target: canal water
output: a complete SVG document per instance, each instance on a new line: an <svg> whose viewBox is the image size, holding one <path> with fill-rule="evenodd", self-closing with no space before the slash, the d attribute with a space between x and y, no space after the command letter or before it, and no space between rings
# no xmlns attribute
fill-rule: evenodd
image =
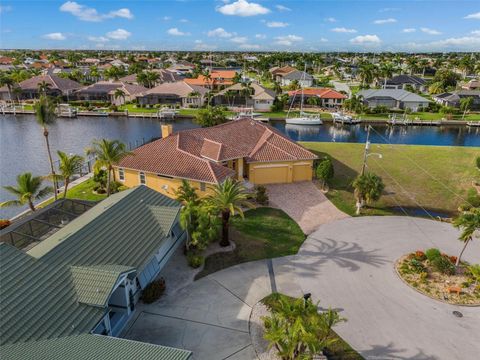
<svg viewBox="0 0 480 360"><path fill-rule="evenodd" d="M51 148L56 159L56 149L69 153L84 154L85 148L89 146L93 139L119 139L132 148L161 136L161 123L156 119L116 117L80 117L72 119L61 118L49 127ZM49 171L49 167L43 134L33 115L0 115L0 185L14 185L16 176L21 173L29 171L36 175L46 175ZM377 143L386 143L457 146L480 146L480 129L460 127L389 127L385 125L375 125L371 135L371 141ZM294 140L306 141L341 142L364 142L366 138L366 125L359 125L339 127L329 123L318 127L284 125L284 121L276 121L271 124ZM198 127L191 119L178 119L173 122L174 131ZM23 208L0 208L0 218L8 218L24 210ZM0 187L0 202L12 198L4 189Z"/></svg>

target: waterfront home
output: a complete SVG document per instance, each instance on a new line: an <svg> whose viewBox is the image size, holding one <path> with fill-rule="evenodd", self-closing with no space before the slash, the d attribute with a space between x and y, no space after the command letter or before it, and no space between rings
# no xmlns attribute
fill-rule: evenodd
<svg viewBox="0 0 480 360"><path fill-rule="evenodd" d="M173 134L171 125L162 125L162 138L133 150L133 155L125 157L115 167L116 178L128 187L143 184L171 197L175 197L175 192L185 178L203 196L211 192L211 185L219 184L229 177L252 184L288 183L312 180L313 161L318 157L272 127L257 121L246 118L211 127L185 130Z"/></svg>
<svg viewBox="0 0 480 360"><path fill-rule="evenodd" d="M184 81L179 81L175 82L169 82L161 84L151 89L147 89L136 96L137 100L140 105L154 105L158 104L175 105L179 105L183 107L199 107L204 104L206 95L209 91L205 87L189 84Z"/></svg>
<svg viewBox="0 0 480 360"><path fill-rule="evenodd" d="M340 107L347 96L333 89L329 88L307 88L303 90L303 96L308 105L308 99L313 97L318 99L318 106L322 107L333 108ZM296 103L301 101L302 90L296 90L290 91L288 93L291 103L294 100Z"/></svg>
<svg viewBox="0 0 480 360"><path fill-rule="evenodd" d="M293 81L297 81L301 87L311 87L313 84L313 77L309 74L303 71L300 71L293 67L289 66L285 66L283 67L274 67L269 70L272 75L273 79L277 82L279 82L281 86L286 86L290 85Z"/></svg>
<svg viewBox="0 0 480 360"><path fill-rule="evenodd" d="M386 83L384 80L380 82L383 89L402 89L406 90L409 88L422 92L425 92L427 88L425 80L417 76L403 74L401 75L395 76L391 78L386 80Z"/></svg>
<svg viewBox="0 0 480 360"><path fill-rule="evenodd" d="M94 101L103 101L118 105L121 105L128 101L134 100L138 94L139 94L149 89L139 85L135 85L120 81L100 81L82 88L74 92L75 98L79 100ZM122 90L123 96L118 96L117 90Z"/></svg>
<svg viewBox="0 0 480 360"><path fill-rule="evenodd" d="M185 234L178 222L181 204L145 186L139 186L113 195L96 205L65 225L54 228L54 232L27 251L23 251L6 242L0 243L1 282L0 303L1 318L0 336L2 359L17 358L58 358L49 356L53 351L63 351L70 358L80 358L84 355L97 351L99 355L87 358L102 359L102 349L89 348L89 346L109 346L109 359L139 358L142 350L151 350L151 355L140 358L165 359L178 358L161 356L161 350L179 355L178 359L186 359L191 355L184 351L144 344L127 342L122 345L122 341L99 335L117 336L134 313L142 291L156 276L176 249L184 240ZM35 214L39 222L46 221L42 214ZM26 234L23 240L33 242ZM123 350L133 357L124 356Z"/></svg>
<svg viewBox="0 0 480 360"><path fill-rule="evenodd" d="M6 86L0 88L0 100L15 100L16 96L19 99L35 99L39 97L39 84L44 82L50 86L46 89L46 93L50 96L62 96L67 99L69 99L74 91L82 87L82 85L72 80L63 78L52 74L45 75L41 75L30 78L19 83L18 86L22 91L16 95L10 94L8 87Z"/></svg>
<svg viewBox="0 0 480 360"><path fill-rule="evenodd" d="M480 90L459 90L452 92L448 92L432 96L433 100L438 103L444 106L459 107L461 103L461 99L472 97L473 101L471 108L473 110L480 110Z"/></svg>
<svg viewBox="0 0 480 360"><path fill-rule="evenodd" d="M201 74L196 78L187 78L184 80L187 84L192 85L201 86L212 90L215 89L222 89L228 86L233 85L234 81L233 81L235 77L237 72L233 70L212 70L210 73L210 79Z"/></svg>
<svg viewBox="0 0 480 360"><path fill-rule="evenodd" d="M239 106L251 107L256 111L269 111L276 97L276 93L272 90L266 88L256 83L251 83L250 88L251 94L246 93L247 88L239 82L222 90L216 94L213 99L213 103L216 105L230 106L228 107Z"/></svg>
<svg viewBox="0 0 480 360"><path fill-rule="evenodd" d="M480 90L480 80L476 79L472 79L467 83L463 85L462 84L462 89L465 90Z"/></svg>
<svg viewBox="0 0 480 360"><path fill-rule="evenodd" d="M412 111L416 111L420 108L428 106L431 101L421 96L402 89L368 89L359 91L356 95L363 99L364 104L372 108L379 106L384 106L390 109L409 109Z"/></svg>
<svg viewBox="0 0 480 360"><path fill-rule="evenodd" d="M149 70L151 71L158 74L159 78L156 80L155 85L159 85L165 83L181 81L183 79L181 76L174 72L168 70L162 69L152 69L154 70ZM137 79L137 74L130 74L119 79L119 81L136 85L140 85Z"/></svg>

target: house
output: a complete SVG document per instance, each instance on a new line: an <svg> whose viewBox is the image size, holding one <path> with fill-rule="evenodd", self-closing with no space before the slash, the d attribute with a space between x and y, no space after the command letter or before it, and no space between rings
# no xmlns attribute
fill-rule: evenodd
<svg viewBox="0 0 480 360"><path fill-rule="evenodd" d="M463 85L462 84L462 89L465 90L480 90L480 80L476 79L472 79L467 83Z"/></svg>
<svg viewBox="0 0 480 360"><path fill-rule="evenodd" d="M283 86L288 86L294 81L298 82L299 86L304 88L307 87L311 87L313 84L313 76L303 71L296 70L283 75L280 79L280 85Z"/></svg>
<svg viewBox="0 0 480 360"><path fill-rule="evenodd" d="M232 177L253 184L288 183L312 180L313 162L318 157L272 127L257 121L246 118L211 127L185 130L173 134L171 125L163 125L162 130L162 138L133 150L133 155L124 158L115 167L116 177L128 187L144 184L168 196L174 197L183 180L187 180L198 191L200 196L208 195L211 191L211 186L221 183L227 178Z"/></svg>
<svg viewBox="0 0 480 360"><path fill-rule="evenodd" d="M184 107L199 107L203 105L205 101L205 97L208 91L205 87L195 85L191 85L184 81L179 81L175 82L169 82L161 84L151 89L147 89L136 96L137 100L140 105L170 104L175 104Z"/></svg>
<svg viewBox="0 0 480 360"><path fill-rule="evenodd" d="M474 99L471 108L473 110L480 110L480 90L459 90L452 92L448 92L436 95L432 97L434 101L444 106L456 107L460 107L461 99L470 97Z"/></svg>
<svg viewBox="0 0 480 360"><path fill-rule="evenodd" d="M253 107L254 110L259 111L269 111L276 97L276 93L273 90L267 89L256 83L250 83L251 93L247 98L245 93L246 89L244 85L240 83L237 83L222 90L214 96L213 101L215 105L234 106L240 106Z"/></svg>
<svg viewBox="0 0 480 360"><path fill-rule="evenodd" d="M313 97L318 99L318 106L322 107L333 108L340 107L347 96L333 89L329 88L307 88L303 90L303 95L308 105L308 99ZM290 103L294 98L296 102L301 101L302 90L295 90L293 91L289 91L288 94L290 98Z"/></svg>
<svg viewBox="0 0 480 360"><path fill-rule="evenodd" d="M409 109L412 111L418 111L419 108L428 106L430 102L428 99L418 95L402 89L368 89L359 91L357 95L363 98L363 103L371 108L379 106L384 106L390 109Z"/></svg>
<svg viewBox="0 0 480 360"><path fill-rule="evenodd" d="M72 80L60 77L55 75L48 74L46 75L39 75L23 81L18 84L18 87L22 90L18 95L19 99L34 99L39 97L39 92L38 88L40 83L46 82L49 86L46 92L49 96L62 96L68 99L74 91L82 87L82 85ZM11 100L9 90L5 85L4 87L0 88L0 99L5 100Z"/></svg>
<svg viewBox="0 0 480 360"><path fill-rule="evenodd" d="M178 222L181 204L145 186L139 186L113 195L96 205L54 232L29 250L24 251L7 242L0 243L1 282L0 307L2 318L0 337L2 359L20 358L25 359L43 358L48 359L74 358L113 359L145 358L150 359L172 359L167 354L177 355L179 359L187 360L191 352L111 338L120 333L129 319L133 316L141 291L154 279L176 249L183 242L185 235ZM2 238L8 238L8 227L2 231ZM24 236L29 242L36 241ZM144 352L147 357L138 357ZM40 219L43 213L36 215ZM108 353L108 358L101 355Z"/></svg>
<svg viewBox="0 0 480 360"><path fill-rule="evenodd" d="M121 105L128 101L134 100L138 94L148 90L147 88L139 85L135 85L119 81L100 81L82 88L74 92L75 98L79 100L94 101L102 101L109 102L116 105ZM116 96L116 90L121 90L124 95L122 96Z"/></svg>
<svg viewBox="0 0 480 360"><path fill-rule="evenodd" d="M210 73L210 79L201 74L196 78L187 78L183 81L190 85L202 86L206 88L213 89L222 89L228 86L233 85L235 76L236 76L237 72L233 70L212 70Z"/></svg>
<svg viewBox="0 0 480 360"><path fill-rule="evenodd" d="M425 92L427 87L425 80L419 77L411 75L402 74L386 80L386 82L382 83L382 88L387 89L402 89L406 90L410 87L415 90Z"/></svg>
<svg viewBox="0 0 480 360"><path fill-rule="evenodd" d="M159 76L158 80L157 80L155 85L157 85L169 82L174 82L181 81L183 78L179 75L177 73L173 72L163 69L154 69L150 71L157 73ZM140 85L137 80L137 74L130 74L119 79L119 81L120 81L136 85Z"/></svg>

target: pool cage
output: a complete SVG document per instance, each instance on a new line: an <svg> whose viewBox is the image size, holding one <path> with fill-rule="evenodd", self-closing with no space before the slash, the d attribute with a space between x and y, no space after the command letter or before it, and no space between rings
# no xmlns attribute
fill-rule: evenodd
<svg viewBox="0 0 480 360"><path fill-rule="evenodd" d="M16 220L10 225L0 231L0 242L4 242L12 245L19 249L27 251L47 238L70 222L94 206L97 202L72 199L60 199L52 203L27 215Z"/></svg>

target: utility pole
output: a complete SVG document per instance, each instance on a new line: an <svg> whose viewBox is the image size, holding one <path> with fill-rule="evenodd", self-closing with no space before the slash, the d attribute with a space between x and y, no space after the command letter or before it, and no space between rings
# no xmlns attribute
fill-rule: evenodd
<svg viewBox="0 0 480 360"><path fill-rule="evenodd" d="M367 136L365 145L363 162L361 174L363 176L365 172L366 164L370 146L369 138L370 134L370 130L371 126L369 125L368 124L367 131Z"/></svg>

